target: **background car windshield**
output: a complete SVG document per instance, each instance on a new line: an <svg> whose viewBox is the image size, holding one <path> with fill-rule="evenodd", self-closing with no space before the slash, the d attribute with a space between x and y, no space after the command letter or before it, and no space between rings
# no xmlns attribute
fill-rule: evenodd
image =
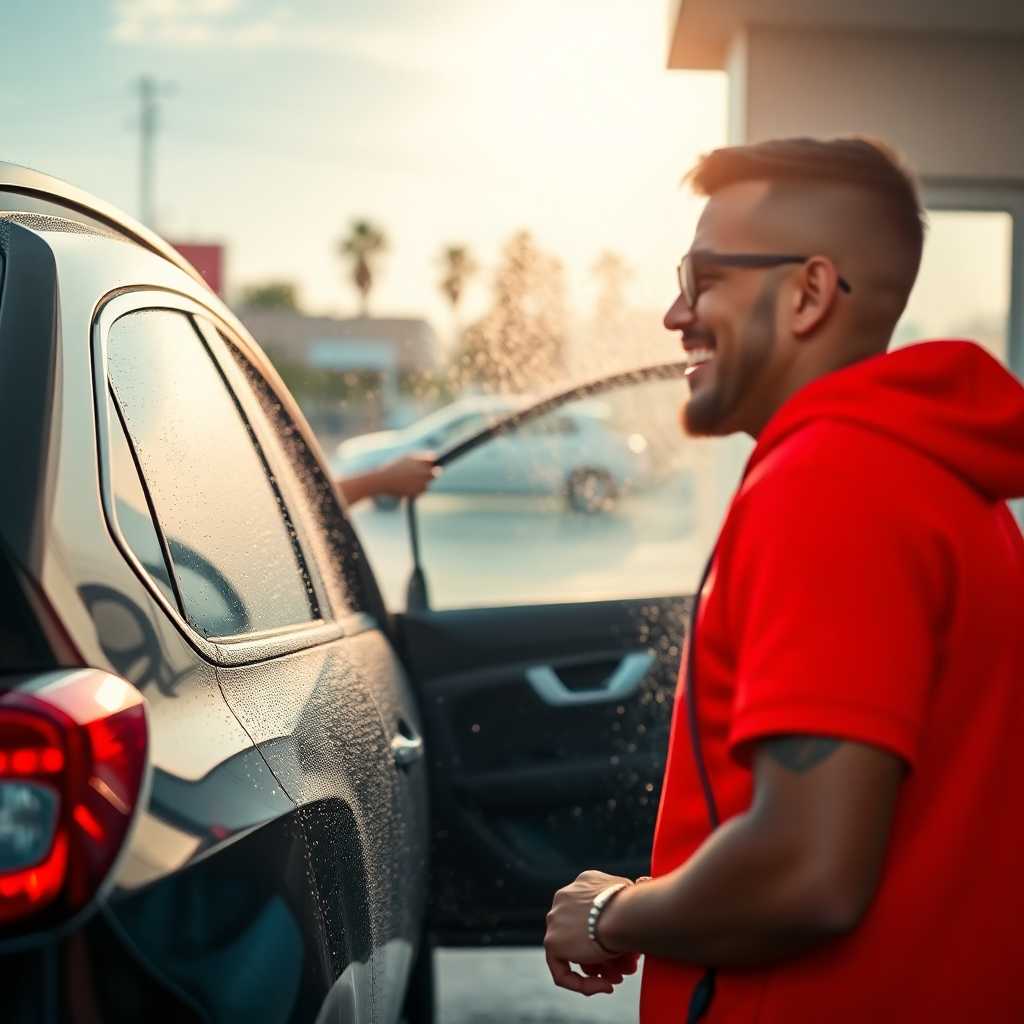
<svg viewBox="0 0 1024 1024"><path fill-rule="evenodd" d="M439 450L450 446L460 439L469 436L483 427L488 421L483 412L465 412L462 406L456 405L439 411L408 427L403 433L406 441L428 448Z"/></svg>

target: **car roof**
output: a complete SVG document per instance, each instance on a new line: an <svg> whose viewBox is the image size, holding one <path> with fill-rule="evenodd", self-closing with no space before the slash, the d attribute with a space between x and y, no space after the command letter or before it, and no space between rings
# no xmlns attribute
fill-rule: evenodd
<svg viewBox="0 0 1024 1024"><path fill-rule="evenodd" d="M126 240L131 241L169 261L205 287L209 288L201 275L176 249L153 231L112 205L62 180L35 170L11 163L0 162L0 211L17 213L56 216L101 228Z"/></svg>

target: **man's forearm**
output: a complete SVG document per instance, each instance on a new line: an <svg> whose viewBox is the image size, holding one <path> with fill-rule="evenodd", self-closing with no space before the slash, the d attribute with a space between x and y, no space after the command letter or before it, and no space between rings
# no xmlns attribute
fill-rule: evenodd
<svg viewBox="0 0 1024 1024"><path fill-rule="evenodd" d="M336 479L336 484L343 495L348 505L353 505L359 501L380 491L382 475L379 470L373 470L365 473Z"/></svg>
<svg viewBox="0 0 1024 1024"><path fill-rule="evenodd" d="M848 923L835 911L825 880L817 876L813 865L806 864L786 838L766 836L743 814L721 826L685 864L671 874L620 892L600 918L599 933L602 943L610 949L638 952L709 966L756 966L800 953L846 931Z"/></svg>

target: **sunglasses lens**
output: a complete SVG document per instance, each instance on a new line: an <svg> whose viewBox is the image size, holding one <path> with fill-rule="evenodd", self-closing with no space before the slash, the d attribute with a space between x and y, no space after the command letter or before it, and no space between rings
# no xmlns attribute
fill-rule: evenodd
<svg viewBox="0 0 1024 1024"><path fill-rule="evenodd" d="M678 284L680 292L684 297L688 305L692 308L694 303L695 293L695 288L693 278L693 272L692 261L689 255L685 255L677 267Z"/></svg>

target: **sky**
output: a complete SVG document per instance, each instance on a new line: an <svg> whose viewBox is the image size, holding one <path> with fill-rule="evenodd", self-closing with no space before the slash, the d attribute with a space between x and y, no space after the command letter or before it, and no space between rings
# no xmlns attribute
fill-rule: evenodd
<svg viewBox="0 0 1024 1024"><path fill-rule="evenodd" d="M678 350L667 334L661 350L657 321L674 296L674 266L688 244L701 204L679 184L697 155L726 142L727 79L723 73L666 70L668 0L333 0L4 0L5 59L0 66L1 159L47 171L139 215L139 76L150 75L162 84L156 155L156 228L172 239L225 243L229 300L244 285L270 279L294 280L309 311L352 316L358 306L336 246L353 218L370 218L391 240L370 303L374 314L427 316L444 336L452 320L438 287L442 246L465 243L484 268L465 295L463 321L483 312L501 245L523 227L565 263L572 307L583 318L594 301L593 261L607 248L619 252L632 268L628 301L648 313L650 329L635 340L638 362L673 357ZM1005 301L1007 274L962 265L963 232L1008 248L1005 224L939 224L911 319L932 333L963 312L954 297L970 295L981 312L999 311Z"/></svg>
<svg viewBox="0 0 1024 1024"><path fill-rule="evenodd" d="M310 310L352 314L357 302L334 250L353 217L368 217L384 228L391 244L370 303L376 314L425 315L443 325L448 314L438 287L440 249L449 242L467 244L484 268L466 297L466 317L486 304L488 275L505 240L522 227L566 263L573 306L584 311L593 297L592 263L605 248L619 251L634 269L630 298L637 305L661 310L673 299L674 266L684 249L700 206L679 184L696 155L725 141L725 75L665 71L668 16L665 0L516 0L379 0L373 3L259 0L16 0L5 11L6 58L0 73L0 117L4 125L3 159L53 173L138 215L138 77L146 73L163 83L156 176L157 228L172 238L226 242L229 289L267 278L293 278Z"/></svg>

